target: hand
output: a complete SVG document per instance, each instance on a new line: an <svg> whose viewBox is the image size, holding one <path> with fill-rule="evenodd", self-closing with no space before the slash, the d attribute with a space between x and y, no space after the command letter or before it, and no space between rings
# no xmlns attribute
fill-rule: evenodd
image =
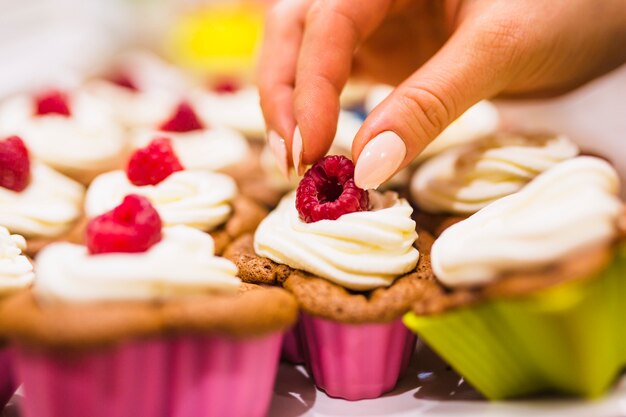
<svg viewBox="0 0 626 417"><path fill-rule="evenodd" d="M338 0L281 0L273 7L268 15L258 74L262 108L268 128L268 142L281 168L286 174L292 164L300 175L305 164L313 163L328 151L335 133L339 108L339 95L351 73L360 73L376 80L399 85L368 117L353 141L352 154L356 162L355 181L361 188L375 188L412 160L448 125L471 106L482 99L502 94L513 96L549 96L566 92L626 62L626 3L622 0Z"/></svg>

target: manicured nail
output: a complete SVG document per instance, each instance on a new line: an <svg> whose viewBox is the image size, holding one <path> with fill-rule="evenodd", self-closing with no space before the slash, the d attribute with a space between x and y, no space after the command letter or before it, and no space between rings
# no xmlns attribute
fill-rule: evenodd
<svg viewBox="0 0 626 417"><path fill-rule="evenodd" d="M403 162L406 155L406 147L403 140L395 133L391 131L385 131L367 143L359 157L355 167L355 174L354 179L357 186L364 189L374 189L392 176Z"/></svg>
<svg viewBox="0 0 626 417"><path fill-rule="evenodd" d="M304 168L301 164L302 156L302 148L303 146L302 141L302 137L300 132L299 127L296 126L293 137L292 144L292 155L295 171L298 176L302 176L304 173Z"/></svg>
<svg viewBox="0 0 626 417"><path fill-rule="evenodd" d="M268 141L268 145L275 159L279 169L286 179L289 176L288 171L287 152L285 142L285 140L278 135L274 130L270 130L267 135Z"/></svg>

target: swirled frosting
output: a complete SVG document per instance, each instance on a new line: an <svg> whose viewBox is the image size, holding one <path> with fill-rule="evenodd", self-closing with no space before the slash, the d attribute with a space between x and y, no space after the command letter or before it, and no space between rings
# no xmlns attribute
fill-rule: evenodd
<svg viewBox="0 0 626 417"><path fill-rule="evenodd" d="M68 243L56 243L44 248L37 258L37 276L34 287L37 297L44 302L70 302L156 300L214 292L235 292L240 284L236 266L226 259L214 255L214 242L210 235L186 226L178 226L164 229L162 240L143 253L113 253L90 255L85 246Z"/></svg>
<svg viewBox="0 0 626 417"><path fill-rule="evenodd" d="M10 234L7 228L0 226L0 295L22 288L26 287L32 283L34 277L33 270L33 266L26 256L22 255L22 250L26 249L26 240L20 235Z"/></svg>
<svg viewBox="0 0 626 417"><path fill-rule="evenodd" d="M245 138L236 131L228 128L218 127L181 133L150 130L140 130L134 135L133 146L138 148L143 147L156 137L167 137L172 139L172 144L176 154L184 167L191 169L197 169L218 170L244 162L249 154L249 146Z"/></svg>
<svg viewBox="0 0 626 417"><path fill-rule="evenodd" d="M18 233L28 238L37 237L57 237L68 231L81 216L84 192L83 186L55 171L43 164L34 162L31 169L31 180L27 188L21 192L17 192L0 187L0 224L8 228L11 232Z"/></svg>
<svg viewBox="0 0 626 417"><path fill-rule="evenodd" d="M34 114L33 97L26 95L17 96L6 101L0 108L0 133L6 136L17 135L21 137L34 155L48 165L62 172L70 174L84 170L92 171L97 170L104 171L115 167L126 148L126 136L102 102L85 93L70 94L70 107L73 114L69 117L53 114L39 116Z"/></svg>
<svg viewBox="0 0 626 417"><path fill-rule="evenodd" d="M254 238L254 246L257 254L293 268L303 270L327 279L346 288L354 290L367 290L391 285L396 278L414 269L420 255L413 245L417 237L415 222L411 219L412 207L404 200L395 198L393 203L368 211L345 214L336 220L323 220L307 224L301 220L295 206L295 193L291 193L283 199L275 210L259 225Z"/></svg>
<svg viewBox="0 0 626 417"><path fill-rule="evenodd" d="M233 179L226 175L205 171L184 170L172 174L157 185L135 186L128 179L124 171L115 171L101 175L95 179L87 191L85 206L85 210L88 217L94 217L110 210L119 205L125 196L129 194L139 194L149 199L158 211L162 219L167 226L184 225L207 231L212 230L226 221L230 215L232 210L230 203L237 193L237 188Z"/></svg>
<svg viewBox="0 0 626 417"><path fill-rule="evenodd" d="M617 221L622 205L617 196L619 189L619 180L616 172L606 161L592 157L578 157L559 164L540 175L519 192L496 201L465 220L447 228L436 241L431 251L431 260L434 273L441 282L451 287L481 284L494 280L506 272L542 268L584 248L614 239L617 232Z"/></svg>
<svg viewBox="0 0 626 417"><path fill-rule="evenodd" d="M435 213L471 214L500 198L518 191L537 175L563 161L575 157L579 151L577 146L564 136L525 136L503 133L487 137L471 144L451 149L426 161L415 173L411 182L411 195L423 210Z"/></svg>

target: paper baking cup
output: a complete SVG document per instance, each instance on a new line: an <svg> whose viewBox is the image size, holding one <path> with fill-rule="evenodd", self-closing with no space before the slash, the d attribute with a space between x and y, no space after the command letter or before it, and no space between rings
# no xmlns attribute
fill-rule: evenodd
<svg viewBox="0 0 626 417"><path fill-rule="evenodd" d="M13 395L17 387L13 373L13 367L12 352L9 347L5 346L5 347L0 348L0 411L6 405Z"/></svg>
<svg viewBox="0 0 626 417"><path fill-rule="evenodd" d="M500 399L523 396L541 392L553 392L590 398L598 397L610 387L626 363L626 245L617 250L611 266L591 279L566 283L521 298L494 300L433 316L417 316L410 312L404 319L407 326L412 329L469 382L489 399Z"/></svg>
<svg viewBox="0 0 626 417"><path fill-rule="evenodd" d="M277 370L282 334L276 333L258 339L238 340L215 337L180 337L161 340L137 341L85 353L52 353L18 347L15 356L18 373L22 379L25 393L24 408L26 417L220 417L261 417L267 413Z"/></svg>
<svg viewBox="0 0 626 417"><path fill-rule="evenodd" d="M402 373L406 370L415 347L416 338L404 325L400 319L384 324L375 323L369 324L346 324L323 319L302 313L300 320L305 361L317 387L325 391L328 395L349 400L376 398L393 389Z"/></svg>
<svg viewBox="0 0 626 417"><path fill-rule="evenodd" d="M302 347L300 326L296 323L285 335L283 341L282 349L281 358L286 361L293 364L300 364L304 363L303 347Z"/></svg>

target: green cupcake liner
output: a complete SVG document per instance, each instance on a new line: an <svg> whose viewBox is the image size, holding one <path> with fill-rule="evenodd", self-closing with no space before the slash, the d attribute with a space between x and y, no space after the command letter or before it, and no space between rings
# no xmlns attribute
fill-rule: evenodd
<svg viewBox="0 0 626 417"><path fill-rule="evenodd" d="M600 396L610 387L626 363L626 245L621 245L615 252L614 258L609 267L587 280L569 282L519 298L489 300L482 303L431 316L419 316L409 312L404 318L405 324L414 331L469 382L486 397L493 400L530 395L539 392L551 392L593 398Z"/></svg>

